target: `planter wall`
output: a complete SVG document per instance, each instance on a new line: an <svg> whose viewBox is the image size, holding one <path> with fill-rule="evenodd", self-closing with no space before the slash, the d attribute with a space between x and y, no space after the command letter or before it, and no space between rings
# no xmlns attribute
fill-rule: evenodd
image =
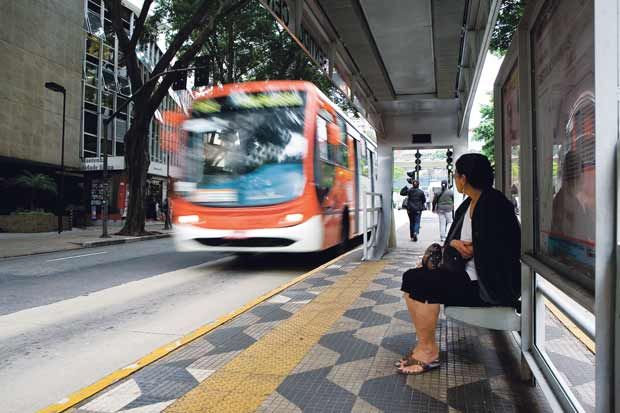
<svg viewBox="0 0 620 413"><path fill-rule="evenodd" d="M0 232L17 233L51 232L58 230L57 219L55 215L41 213L43 214L26 214L4 215L0 215ZM63 230L71 230L70 217L64 215L63 220Z"/></svg>

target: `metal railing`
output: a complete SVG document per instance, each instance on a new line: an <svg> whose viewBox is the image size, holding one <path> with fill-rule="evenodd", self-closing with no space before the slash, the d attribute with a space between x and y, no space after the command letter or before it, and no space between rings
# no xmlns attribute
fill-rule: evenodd
<svg viewBox="0 0 620 413"><path fill-rule="evenodd" d="M554 305L571 321L582 331L587 335L590 340L595 341L595 324L593 319L591 320L587 317L579 310L579 306L576 306L555 289L549 281L539 279L536 283L536 290L552 303Z"/></svg>
<svg viewBox="0 0 620 413"><path fill-rule="evenodd" d="M371 249L375 247L377 242L377 236L382 219L383 206L383 197L381 193L369 192L365 192L362 197L362 210L363 232L363 260L368 260ZM379 198L379 206L376 208L376 198ZM370 197L370 201L371 207L368 209L368 197Z"/></svg>

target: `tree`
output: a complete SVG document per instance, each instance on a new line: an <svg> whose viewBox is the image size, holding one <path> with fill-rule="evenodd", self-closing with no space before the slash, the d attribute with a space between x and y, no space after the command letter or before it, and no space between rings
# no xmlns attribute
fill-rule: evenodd
<svg viewBox="0 0 620 413"><path fill-rule="evenodd" d="M21 175L17 176L13 181L14 185L25 189L28 191L29 209L34 211L37 198L37 194L43 192L51 193L55 195L57 192L56 182L49 176L44 174L34 174L28 170L24 170Z"/></svg>
<svg viewBox="0 0 620 413"><path fill-rule="evenodd" d="M483 142L482 153L489 158L491 165L495 163L494 157L495 143L494 108L492 100L490 103L481 105L480 111L481 119L479 126L473 131L473 140Z"/></svg>
<svg viewBox="0 0 620 413"><path fill-rule="evenodd" d="M232 14L250 0L196 0L184 3L188 8L187 14L188 18L169 35L168 47L151 72L144 79L138 57L138 46L141 41L156 39L159 27L149 21L149 11L154 0L145 0L140 13L134 24L134 29L130 37L124 28L121 17L122 6L120 0L109 0L113 29L118 39L131 84L134 102L131 125L125 135L126 148L125 157L128 179L129 198L127 218L119 234L128 235L140 235L145 233L145 213L143 201L149 164L148 133L149 125L154 114L180 73L171 71L188 67L202 48L220 19Z"/></svg>
<svg viewBox="0 0 620 413"><path fill-rule="evenodd" d="M254 0L243 5L232 15L225 16L218 20L199 54L209 57L213 84L259 80L286 79L311 81L345 110L354 111L349 102L317 66L313 64L296 42L292 39L287 30L276 22L274 18L258 1ZM194 0L159 0L153 20L171 32L177 30L190 16Z"/></svg>
<svg viewBox="0 0 620 413"><path fill-rule="evenodd" d="M526 0L502 0L499 12L495 27L490 42L490 50L495 54L501 56L505 55L511 43L514 31L515 31L521 19L525 5Z"/></svg>

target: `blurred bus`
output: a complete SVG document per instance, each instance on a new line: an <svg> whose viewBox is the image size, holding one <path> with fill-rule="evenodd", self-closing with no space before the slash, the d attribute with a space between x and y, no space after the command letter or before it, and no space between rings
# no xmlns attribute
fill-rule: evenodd
<svg viewBox="0 0 620 413"><path fill-rule="evenodd" d="M175 196L173 202L176 246L181 251L204 250L238 252L306 252L323 250L338 245L345 245L349 239L361 233L361 195L368 191L373 191L376 178L376 144L359 132L339 109L312 83L300 81L269 81L225 85L208 90L193 101L191 118L185 121L186 141L183 147L183 177L175 186Z"/></svg>

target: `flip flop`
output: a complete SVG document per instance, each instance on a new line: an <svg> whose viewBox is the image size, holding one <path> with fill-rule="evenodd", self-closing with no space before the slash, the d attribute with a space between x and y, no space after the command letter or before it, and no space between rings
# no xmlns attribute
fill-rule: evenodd
<svg viewBox="0 0 620 413"><path fill-rule="evenodd" d="M401 364L410 362L410 358L414 350L414 348L412 348L408 354L400 359L401 360L396 361L394 364L395 367L400 367L401 365Z"/></svg>
<svg viewBox="0 0 620 413"><path fill-rule="evenodd" d="M418 371L404 371L402 367L400 367L396 370L401 374L406 375L419 375L438 368L440 367L440 363L439 358L429 363L426 363L415 358L411 356L408 361L412 362L404 367L415 365L422 367L422 370Z"/></svg>

